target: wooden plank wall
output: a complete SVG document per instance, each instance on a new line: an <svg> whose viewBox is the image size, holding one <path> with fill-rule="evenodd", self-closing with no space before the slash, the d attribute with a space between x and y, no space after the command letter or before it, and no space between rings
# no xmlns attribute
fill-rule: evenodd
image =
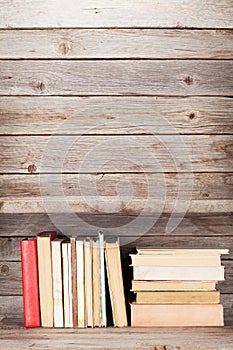
<svg viewBox="0 0 233 350"><path fill-rule="evenodd" d="M233 324L233 235L232 226L233 140L232 136L233 106L233 9L231 0L216 1L190 0L111 0L65 1L14 0L1 2L0 21L0 87L1 151L0 174L1 188L0 217L1 221L0 242L0 316L2 322L23 321L19 242L22 237L33 236L39 230L54 229L59 221L59 229L69 235L95 235L99 227L108 235L119 235L123 243L122 252L126 293L129 298L131 273L128 255L138 245L162 247L199 247L230 248L230 255L225 257L226 281L220 284L225 313L226 324ZM184 220L171 232L165 228L173 210L177 223L187 210ZM77 213L80 218L78 224L72 213Z"/></svg>

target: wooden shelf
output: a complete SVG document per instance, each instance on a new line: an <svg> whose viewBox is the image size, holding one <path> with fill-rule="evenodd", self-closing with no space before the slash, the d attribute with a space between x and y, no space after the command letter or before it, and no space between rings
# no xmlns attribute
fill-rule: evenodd
<svg viewBox="0 0 233 350"><path fill-rule="evenodd" d="M48 329L42 328L32 329L16 328L8 325L7 329L1 329L0 336L0 349L9 350L15 349L19 350L32 349L77 349L81 350L96 349L113 349L168 350L205 350L214 350L219 349L232 350L233 338L233 327L197 328L114 328L110 327L105 329Z"/></svg>

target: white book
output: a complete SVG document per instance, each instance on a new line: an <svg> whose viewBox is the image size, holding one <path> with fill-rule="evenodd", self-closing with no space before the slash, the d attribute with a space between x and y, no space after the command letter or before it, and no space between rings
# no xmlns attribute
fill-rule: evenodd
<svg viewBox="0 0 233 350"><path fill-rule="evenodd" d="M192 254L188 255L188 254L165 255L147 254L143 255L137 254L132 254L130 255L132 262L132 266L221 266L221 262L220 255L207 255L203 256Z"/></svg>
<svg viewBox="0 0 233 350"><path fill-rule="evenodd" d="M69 289L69 276L68 257L68 243L62 243L62 251L63 271L63 290L64 314L64 326L66 327L70 327L70 308Z"/></svg>
<svg viewBox="0 0 233 350"><path fill-rule="evenodd" d="M85 303L86 319L86 323L87 327L93 327L93 298L92 277L92 241L87 239L84 242L84 246L85 266L84 270L85 272Z"/></svg>
<svg viewBox="0 0 233 350"><path fill-rule="evenodd" d="M63 296L62 275L62 257L61 246L63 239L54 239L52 242L52 265L53 287L53 298L54 304L53 302L54 310L54 327L64 327L63 306Z"/></svg>
<svg viewBox="0 0 233 350"><path fill-rule="evenodd" d="M84 248L83 241L76 241L76 254L77 274L77 302L78 308L77 306L78 312L78 327L82 328L86 327L85 316L85 294L84 273Z"/></svg>
<svg viewBox="0 0 233 350"><path fill-rule="evenodd" d="M133 271L133 279L136 280L186 280L219 281L224 280L224 266L214 267L210 266L206 267L179 267L175 266L175 267L139 266L134 266Z"/></svg>
<svg viewBox="0 0 233 350"><path fill-rule="evenodd" d="M181 249L173 249L163 248L159 249L151 248L139 248L138 246L137 250L138 254L143 255L149 254L158 255L163 254L161 255L170 254L191 254L208 255L216 255L229 254L229 250L227 249L185 249L187 248Z"/></svg>
<svg viewBox="0 0 233 350"><path fill-rule="evenodd" d="M71 243L68 243L68 282L69 300L69 321L70 327L73 327L73 314L72 297L72 268L71 251Z"/></svg>
<svg viewBox="0 0 233 350"><path fill-rule="evenodd" d="M106 306L106 289L105 270L105 265L104 240L104 236L102 232L99 232L99 245L100 249L99 253L100 257L100 305L101 317L101 321L102 327L107 327L107 323Z"/></svg>

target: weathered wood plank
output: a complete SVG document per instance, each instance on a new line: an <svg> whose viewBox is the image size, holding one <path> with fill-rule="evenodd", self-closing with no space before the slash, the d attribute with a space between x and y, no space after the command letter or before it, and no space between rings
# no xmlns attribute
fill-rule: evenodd
<svg viewBox="0 0 233 350"><path fill-rule="evenodd" d="M162 135L158 136L154 135L148 135L126 136L55 136L51 137L39 136L8 136L2 137L0 147L1 154L0 173L30 173L35 172L50 173L73 172L78 173L133 172L131 173L139 172L143 173L152 172L156 173L163 172L180 172L180 177L182 172L232 172L233 159L232 136L222 135L213 135L209 136L201 135Z"/></svg>
<svg viewBox="0 0 233 350"><path fill-rule="evenodd" d="M4 295L8 296L15 295L22 295L21 267L21 262L4 261L0 261L0 295ZM222 301L226 307L230 308L231 306L229 302L227 304L226 298L224 294L232 293L233 273L233 260L224 260L223 263L225 267L225 281L219 282L218 287L222 295ZM132 296L130 292L132 276L132 268L128 266L131 262L128 256L128 251L124 248L122 253L123 265L123 269L125 289L127 293L127 300L130 300L130 294L132 300ZM17 239L17 248L19 251L19 242ZM232 295L232 302L233 300L233 293Z"/></svg>
<svg viewBox="0 0 233 350"><path fill-rule="evenodd" d="M190 214L195 213L231 213L233 210L233 200L190 200L184 197L178 200L179 204L176 208L175 205L175 198L171 199L147 197L142 198L138 197L134 198L130 196L122 196L115 198L112 196L84 196L77 197L73 196L67 197L63 196L59 196L36 198L32 197L24 198L16 198L2 197L0 203L0 213L46 213L61 215L65 213L73 213L77 212L81 214L112 214L116 213L128 215L133 215L137 216L141 213L144 215L157 215L163 213L170 213L172 212L179 215L184 211Z"/></svg>
<svg viewBox="0 0 233 350"><path fill-rule="evenodd" d="M68 0L65 4L60 1L45 1L33 0L23 3L19 0L13 0L9 9L8 1L3 1L0 16L0 28L10 28L67 27L77 27L81 28L90 27L172 27L228 28L231 28L233 15L232 4L231 0L226 0L219 2L212 0L207 2L198 0L184 0L180 1L174 0L136 0L132 3L126 0L111 1L111 5L108 0L89 0L84 3L77 1Z"/></svg>
<svg viewBox="0 0 233 350"><path fill-rule="evenodd" d="M43 231L50 230L60 230L64 232L70 232L70 235L82 234L87 231L85 224L85 222L89 224L88 231L89 235L96 235L97 230L103 230L105 233L110 234L109 228L119 228L119 235L121 231L121 227L131 222L131 227L125 235L133 235L135 232L132 222L137 218L129 215L108 215L104 214L100 215L90 214L79 215L80 221L77 229L76 219L65 213L60 217L60 225L58 229L52 222L54 215L40 214L15 214L0 214L0 237L25 236L34 236L37 230ZM221 215L204 215L198 214L186 215L176 229L172 233L172 235L212 236L217 235L227 236L232 235L233 219L232 215L226 215L225 213ZM155 223L147 232L148 235L160 235L165 233L165 229L170 215L163 214L160 218L155 218ZM147 217L145 219L135 223L142 233L146 225Z"/></svg>
<svg viewBox="0 0 233 350"><path fill-rule="evenodd" d="M36 349L56 349L65 348L69 350L79 349L80 350L90 350L97 349L110 350L114 349L141 350L179 350L231 350L233 338L232 333L232 327L216 327L212 328L208 327L178 328L129 328L117 328L109 327L106 329L102 328L86 329L47 329L43 328L33 329L8 328L1 330L1 350L13 350L11 349L23 350L28 349L32 347Z"/></svg>
<svg viewBox="0 0 233 350"><path fill-rule="evenodd" d="M138 173L134 174L122 173L118 174L105 173L107 174L62 174L61 178L54 174L38 174L0 175L0 196L12 199L22 198L23 199L34 197L39 197L43 194L49 196L57 196L60 187L62 183L63 192L66 197L75 196L80 197L85 196L89 197L95 194L98 197L103 196L110 197L119 195L122 196L127 193L130 185L132 197L147 198L149 193L153 193L153 198L161 198L162 192L162 188L166 188L166 198L171 200L176 198L178 190L179 178L178 174L174 173L152 174L153 173L143 174ZM233 173L193 173L193 188L188 188L190 180L190 174L185 173L182 175L183 191L183 197L188 194L193 200L209 200L213 199L224 200L231 200L233 193ZM47 180L49 183L49 189L47 185ZM148 187L150 183L150 190Z"/></svg>
<svg viewBox="0 0 233 350"><path fill-rule="evenodd" d="M174 58L178 59L187 58L221 58L228 59L233 58L233 32L230 30L181 30L177 29L173 30L129 29L101 29L97 30L91 29L50 29L46 30L4 30L0 31L0 58L89 58L167 58L169 59Z"/></svg>
<svg viewBox="0 0 233 350"><path fill-rule="evenodd" d="M167 95L176 96L205 95L228 96L232 95L233 77L233 61L226 61L216 60L211 61L195 60L116 60L107 61L105 60L97 61L89 60L71 61L60 60L52 61L10 61L6 60L1 62L0 83L0 95L117 95Z"/></svg>
<svg viewBox="0 0 233 350"><path fill-rule="evenodd" d="M81 135L86 133L91 134L147 134L152 132L155 134L164 134L168 133L168 129L174 128L181 134L228 134L233 132L232 122L233 106L233 99L222 97L188 97L184 98L168 97L76 97L51 97L41 96L39 100L37 97L19 97L9 96L0 98L0 113L1 123L0 134L13 134L30 135L37 134L74 134Z"/></svg>
<svg viewBox="0 0 233 350"><path fill-rule="evenodd" d="M189 236L184 233L183 236L177 236L173 234L168 235L164 234L165 235L136 236L136 234L129 234L124 236L119 228L120 242L122 246L122 252L124 259L129 259L129 253L135 250L135 247L143 247L170 248L211 248L215 249L218 248L229 249L230 251L228 255L221 256L226 259L233 259L233 236L212 236L211 238L207 236ZM0 261L20 261L20 254L19 243L21 238L16 237L11 238L0 237ZM77 232L76 236L85 237L89 235L89 232L80 234L77 228L76 232ZM108 233L106 229L105 236L109 238ZM96 237L98 233L96 229ZM26 232L24 237L28 235Z"/></svg>
<svg viewBox="0 0 233 350"><path fill-rule="evenodd" d="M15 295L22 295L22 289L21 268L21 263L19 262L5 262L1 261L0 264L0 295L4 296L6 295L10 296ZM1 307L0 308L0 317L2 313ZM18 249L19 251L19 247L17 247Z"/></svg>

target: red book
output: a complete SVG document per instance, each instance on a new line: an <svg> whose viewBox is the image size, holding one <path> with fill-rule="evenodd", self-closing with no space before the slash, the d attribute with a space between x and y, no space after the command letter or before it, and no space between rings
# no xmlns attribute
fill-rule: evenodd
<svg viewBox="0 0 233 350"><path fill-rule="evenodd" d="M37 250L37 243L36 239L25 239L20 241L21 256L22 272L22 284L23 294L24 316L24 323L25 327L29 328L36 327L40 327L40 309L39 298L38 275Z"/></svg>

